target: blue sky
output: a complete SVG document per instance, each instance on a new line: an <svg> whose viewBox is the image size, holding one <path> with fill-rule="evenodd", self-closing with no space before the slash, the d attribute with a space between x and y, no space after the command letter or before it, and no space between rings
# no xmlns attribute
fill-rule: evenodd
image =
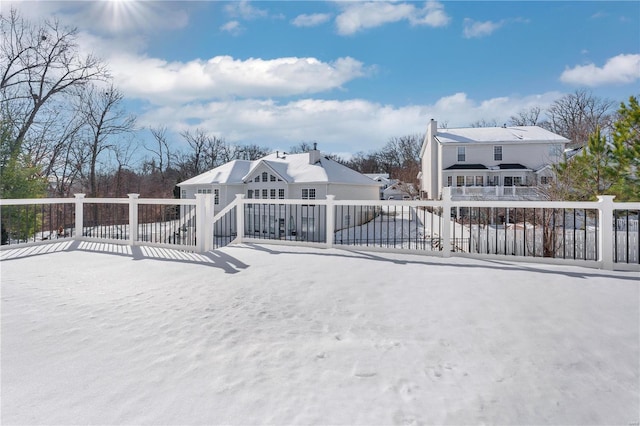
<svg viewBox="0 0 640 426"><path fill-rule="evenodd" d="M251 143L283 150L302 141L317 142L323 151L344 154L380 149L391 137L424 132L430 117L451 127L464 127L480 119L504 122L521 110L535 105L544 108L556 99L579 88L588 88L596 95L619 102L640 94L640 2L445 1L345 2L297 1L209 1L187 2L124 0L67 2L3 1L3 12L13 5L32 19L56 17L81 31L81 47L106 59L118 86L127 98L127 107L139 115L140 126L165 125L173 133L176 148L182 143L177 133L183 130L201 128L230 142Z"/></svg>

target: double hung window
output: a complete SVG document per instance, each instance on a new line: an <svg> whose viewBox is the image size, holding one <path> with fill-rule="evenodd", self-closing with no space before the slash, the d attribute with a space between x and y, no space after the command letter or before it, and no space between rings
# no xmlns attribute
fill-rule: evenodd
<svg viewBox="0 0 640 426"><path fill-rule="evenodd" d="M457 160L458 162L462 162L466 161L466 156L465 147L457 147Z"/></svg>
<svg viewBox="0 0 640 426"><path fill-rule="evenodd" d="M494 161L502 161L502 146L494 146Z"/></svg>
<svg viewBox="0 0 640 426"><path fill-rule="evenodd" d="M305 188L303 189L302 190L302 199L315 199L316 197L316 193L314 188L307 189Z"/></svg>

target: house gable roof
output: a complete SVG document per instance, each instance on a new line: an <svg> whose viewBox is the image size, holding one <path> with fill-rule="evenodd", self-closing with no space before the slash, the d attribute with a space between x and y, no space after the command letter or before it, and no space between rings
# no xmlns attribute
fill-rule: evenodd
<svg viewBox="0 0 640 426"><path fill-rule="evenodd" d="M252 167L252 161L244 160L234 160L196 176L178 184L178 186L202 185L213 184L218 184L241 183L243 178Z"/></svg>
<svg viewBox="0 0 640 426"><path fill-rule="evenodd" d="M291 183L329 183L374 186L378 187L378 183L360 173L353 170L335 161L323 156L314 164L309 164L309 153L301 154L271 154L255 161L235 160L178 184L178 186L183 186L209 184L244 184L249 177L254 176L254 172L264 167L271 171L284 181Z"/></svg>
<svg viewBox="0 0 640 426"><path fill-rule="evenodd" d="M287 175L286 170L282 166L282 164L276 164L272 162L264 160L258 160L251 168L247 174L242 177L242 183L247 183L251 181L258 175L265 171L268 171L275 175L278 178L286 182L291 183L290 176Z"/></svg>
<svg viewBox="0 0 640 426"><path fill-rule="evenodd" d="M571 141L564 137L537 126L512 126L510 127L493 127L471 128L438 129L436 139L443 144L462 144L485 143L491 144L510 143L525 143L529 142L546 143L568 143Z"/></svg>

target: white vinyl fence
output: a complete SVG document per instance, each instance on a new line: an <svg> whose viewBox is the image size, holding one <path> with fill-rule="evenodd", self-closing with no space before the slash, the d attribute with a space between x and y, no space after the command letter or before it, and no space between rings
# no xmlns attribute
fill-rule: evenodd
<svg viewBox="0 0 640 426"><path fill-rule="evenodd" d="M198 193L195 199L140 199L136 193L126 198L100 199L85 198L82 193L71 199L0 200L0 214L2 221L2 248L41 244L64 239L162 247L204 252L232 243L248 242L347 248L362 250L395 251L430 254L443 257L458 256L497 258L553 263L569 263L607 269L640 270L638 223L640 203L614 203L612 196L601 196L597 202L472 201L452 201L450 193L446 192L442 201L363 200L335 200L332 195L323 200L246 199L240 195L215 216L212 196Z"/></svg>

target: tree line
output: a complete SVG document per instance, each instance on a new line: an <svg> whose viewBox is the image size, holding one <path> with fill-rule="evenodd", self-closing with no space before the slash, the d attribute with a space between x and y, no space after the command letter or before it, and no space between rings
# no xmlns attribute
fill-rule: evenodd
<svg viewBox="0 0 640 426"><path fill-rule="evenodd" d="M55 19L32 23L12 9L0 17L0 197L5 198L28 198L44 196L68 197L81 191L91 197L120 197L132 192L147 197L174 197L177 183L235 159L255 160L269 153L270 149L253 144L232 143L199 129L180 132L183 149L177 149L166 127L141 129L135 116L126 111L123 95L115 85L106 63L98 57L80 52L77 29L64 27ZM556 184L549 194L549 198L566 197L582 199L597 192L614 191L623 199L637 198L638 142L638 105L634 97L616 111L614 101L595 96L589 91L581 89L557 99L548 109L534 106L511 115L507 125L537 125L571 139L573 147L582 148L582 153L558 167ZM419 156L424 134L413 134L390 138L382 148L368 152L358 152L346 159L330 154L332 158L362 173L385 173L407 184L407 189L418 191ZM289 153L305 152L311 149L311 142L301 142L290 148ZM500 125L495 119L483 119L469 125L473 127ZM141 131L148 132L150 142L141 144L135 135ZM588 182L592 183L588 188L579 189ZM147 154L140 160L140 151Z"/></svg>

